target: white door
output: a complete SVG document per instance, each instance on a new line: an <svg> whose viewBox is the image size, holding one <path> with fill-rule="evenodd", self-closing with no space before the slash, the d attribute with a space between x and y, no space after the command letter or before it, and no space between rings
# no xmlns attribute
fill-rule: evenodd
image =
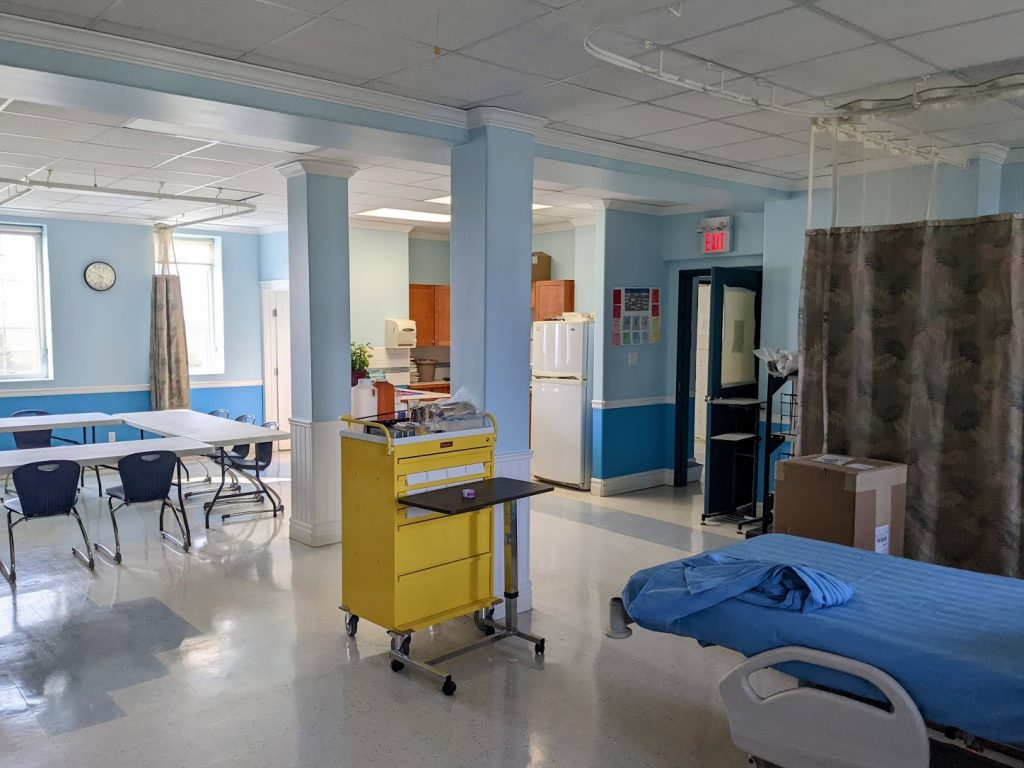
<svg viewBox="0 0 1024 768"><path fill-rule="evenodd" d="M586 405L587 390L585 382L578 380L536 380L532 382L531 446L533 451L532 471L535 476L564 484L583 485L589 481L587 477L585 445L586 435Z"/></svg>
<svg viewBox="0 0 1024 768"><path fill-rule="evenodd" d="M262 293L264 356L264 418L268 421L277 421L281 429L290 430L289 420L291 415L290 332L289 294L287 290L265 289ZM290 441L281 441L275 446L279 450L290 450Z"/></svg>
<svg viewBox="0 0 1024 768"><path fill-rule="evenodd" d="M566 377L585 378L587 374L588 360L588 324L580 322L543 321L534 323L533 328L531 357L532 373L534 377Z"/></svg>

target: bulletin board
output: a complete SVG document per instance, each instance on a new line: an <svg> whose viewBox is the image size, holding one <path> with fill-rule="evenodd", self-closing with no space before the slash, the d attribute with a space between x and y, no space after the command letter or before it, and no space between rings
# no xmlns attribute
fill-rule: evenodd
<svg viewBox="0 0 1024 768"><path fill-rule="evenodd" d="M612 294L612 344L616 346L631 346L657 343L660 339L661 324L660 295L660 288L614 288Z"/></svg>

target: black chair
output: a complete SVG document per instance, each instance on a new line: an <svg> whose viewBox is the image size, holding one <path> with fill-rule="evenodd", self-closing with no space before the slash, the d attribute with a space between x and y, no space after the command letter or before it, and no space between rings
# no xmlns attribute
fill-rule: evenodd
<svg viewBox="0 0 1024 768"><path fill-rule="evenodd" d="M130 454L120 459L117 467L122 485L107 488L108 504L115 540L114 551L99 543L94 544L95 549L108 555L117 563L121 563L122 559L118 525L116 519L116 512L124 506L149 502L161 501L159 526L162 537L171 540L187 552L191 544L188 522L183 510L179 511L169 497L177 456L171 451L154 451ZM172 511L182 536L179 540L164 530L164 513L169 506ZM114 507L114 499L121 501Z"/></svg>
<svg viewBox="0 0 1024 768"><path fill-rule="evenodd" d="M240 482L230 466L230 458L237 458L243 459L247 457L250 449L248 443L234 446L226 451L223 457L220 453L204 454L204 458L210 459L221 468L222 476L226 471L231 477L231 483L226 487L229 492L241 490ZM212 494L216 492L216 487L198 490L190 491L185 494L185 498ZM245 414L234 418L235 422L251 425L255 423L255 416L251 414ZM207 483L213 482L207 470Z"/></svg>
<svg viewBox="0 0 1024 768"><path fill-rule="evenodd" d="M213 481L208 467L202 459L208 459L216 463L220 453L213 453L211 454L203 454L200 456L193 457L203 468L206 473L206 476L202 483L209 483ZM230 415L228 409L215 409L208 412L208 415L220 418L229 419ZM190 495L186 493L186 498Z"/></svg>
<svg viewBox="0 0 1024 768"><path fill-rule="evenodd" d="M229 503L250 500L255 503L261 503L265 495L271 500L273 517L277 517L278 512L283 512L284 507L280 496L262 480L261 473L272 464L274 444L272 440L256 444L253 458L229 458L230 467L244 476L257 488L253 491L220 496L220 500ZM237 516L259 514L269 510L253 510L242 512L221 514L221 521ZM206 528L209 528L209 519L212 508L212 501L204 504ZM277 429L279 424L274 421L262 423L261 427Z"/></svg>
<svg viewBox="0 0 1024 768"><path fill-rule="evenodd" d="M10 560L9 566L0 560L0 571L12 584L16 579L15 546L13 532L14 527L25 520L62 515L74 517L78 523L88 555L73 546L71 552L91 569L95 566L89 539L76 507L80 466L74 461L59 460L30 463L17 468L12 474L17 498L4 500L3 504L7 511Z"/></svg>
<svg viewBox="0 0 1024 768"><path fill-rule="evenodd" d="M30 449L50 447L54 441L67 444L83 444L78 441L53 435L51 429L40 429L13 433L16 449ZM12 417L50 416L51 412L35 409L24 409L11 413ZM100 478L100 467L93 467L100 494L102 494L102 486ZM80 470L80 486L84 488L84 481L85 467ZM8 487L5 480L4 490L6 491ZM86 432L83 428L83 443Z"/></svg>

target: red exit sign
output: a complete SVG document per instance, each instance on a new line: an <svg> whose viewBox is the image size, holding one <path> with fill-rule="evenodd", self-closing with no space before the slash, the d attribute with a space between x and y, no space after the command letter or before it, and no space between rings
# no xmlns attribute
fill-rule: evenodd
<svg viewBox="0 0 1024 768"><path fill-rule="evenodd" d="M717 217L703 220L700 229L702 254L717 254L728 253L731 249L731 240L732 222L731 217Z"/></svg>

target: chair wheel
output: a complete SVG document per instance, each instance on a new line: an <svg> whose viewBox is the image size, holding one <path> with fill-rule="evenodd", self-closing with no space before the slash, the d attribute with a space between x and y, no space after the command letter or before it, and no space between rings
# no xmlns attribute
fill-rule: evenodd
<svg viewBox="0 0 1024 768"><path fill-rule="evenodd" d="M345 625L348 636L353 637L355 636L357 632L359 619L358 615L352 614L345 620Z"/></svg>
<svg viewBox="0 0 1024 768"><path fill-rule="evenodd" d="M546 641L542 640L535 644L535 654L543 655L545 652L545 642Z"/></svg>
<svg viewBox="0 0 1024 768"><path fill-rule="evenodd" d="M395 659L391 659L391 667L392 671L397 673L402 671L406 665L404 663Z"/></svg>
<svg viewBox="0 0 1024 768"><path fill-rule="evenodd" d="M457 687L455 682L448 678L443 684L441 689L443 694L447 696L452 696L455 692Z"/></svg>

